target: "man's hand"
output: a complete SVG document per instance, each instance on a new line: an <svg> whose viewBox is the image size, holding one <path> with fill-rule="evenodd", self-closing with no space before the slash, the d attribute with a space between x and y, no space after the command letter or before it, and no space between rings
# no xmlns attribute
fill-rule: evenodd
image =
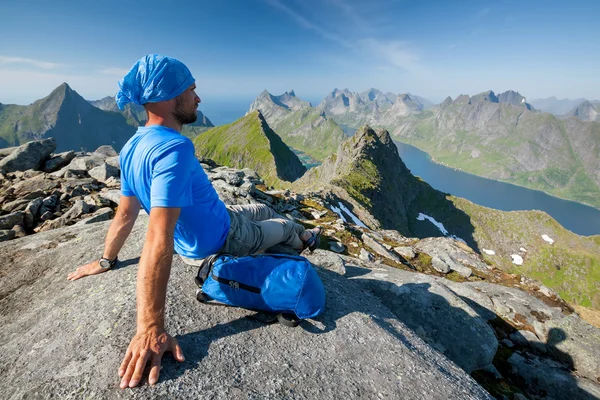
<svg viewBox="0 0 600 400"><path fill-rule="evenodd" d="M95 260L83 266L79 267L68 275L67 280L73 281L86 276L90 275L94 275L105 272L108 270L101 267L98 260Z"/></svg>
<svg viewBox="0 0 600 400"><path fill-rule="evenodd" d="M146 364L150 361L151 368L148 380L149 384L153 385L158 381L160 370L162 356L167 351L171 351L177 361L182 362L185 360L182 350L177 341L167 333L164 329L156 328L151 328L146 331L136 334L130 344L118 372L121 378L120 388L135 387L141 380Z"/></svg>

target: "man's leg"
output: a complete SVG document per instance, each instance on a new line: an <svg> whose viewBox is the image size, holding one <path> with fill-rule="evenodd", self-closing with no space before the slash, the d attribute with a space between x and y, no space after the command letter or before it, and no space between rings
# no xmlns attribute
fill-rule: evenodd
<svg viewBox="0 0 600 400"><path fill-rule="evenodd" d="M304 227L292 221L280 218L254 222L255 224L259 226L262 233L262 239L258 246L257 252L261 252L277 244L283 244L288 245L297 250L302 249L304 241L302 240L302 236L306 236Z"/></svg>
<svg viewBox="0 0 600 400"><path fill-rule="evenodd" d="M245 205L228 205L227 208L234 211L239 214L243 215L251 221L262 221L270 219L277 219L282 217L275 212L272 208L264 204L247 204Z"/></svg>

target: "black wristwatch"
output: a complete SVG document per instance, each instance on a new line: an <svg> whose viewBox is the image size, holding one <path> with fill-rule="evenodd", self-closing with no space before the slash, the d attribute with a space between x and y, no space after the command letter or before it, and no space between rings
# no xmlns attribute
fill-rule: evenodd
<svg viewBox="0 0 600 400"><path fill-rule="evenodd" d="M106 258L103 257L99 259L99 263L100 267L107 270L111 268L117 264L118 258L116 258L113 260L112 261Z"/></svg>

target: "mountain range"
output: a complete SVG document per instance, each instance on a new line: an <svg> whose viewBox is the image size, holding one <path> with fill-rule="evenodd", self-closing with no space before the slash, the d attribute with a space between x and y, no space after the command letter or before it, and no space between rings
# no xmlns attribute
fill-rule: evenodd
<svg viewBox="0 0 600 400"><path fill-rule="evenodd" d="M233 123L206 131L194 139L197 155L214 159L219 163L238 168L261 168L261 173L269 177L269 184L322 199L322 204L360 225L376 230L394 230L408 237L446 236L464 242L491 263L506 271L527 274L559 292L568 301L586 306L600 307L600 285L596 279L600 270L600 242L597 237L583 237L566 230L546 213L539 211L519 211L507 212L490 209L434 189L425 182L411 174L402 161L388 131L364 126L358 129L354 135L341 143L336 151L326 158L321 165L310 169L298 179L292 178L301 174L298 169L283 180L276 165L298 163L284 143L278 139L257 110ZM527 261L520 264L513 264L513 254ZM547 235L555 241L550 247L541 235Z"/></svg>
<svg viewBox="0 0 600 400"><path fill-rule="evenodd" d="M558 99L553 96L552 97L540 99L534 99L530 101L533 106L542 111L551 113L558 116L566 115L567 114L578 107L581 104L587 101L594 103L599 103L599 100L588 100L583 98L571 99Z"/></svg>
<svg viewBox="0 0 600 400"><path fill-rule="evenodd" d="M280 137L269 127L260 111L256 110L248 114L244 117L232 123L207 130L193 139L196 150L196 155L200 158L208 158L220 164L240 168L251 168L258 172L267 185L281 185L285 181L290 182L295 180L304 174L306 170L297 156L285 145Z"/></svg>
<svg viewBox="0 0 600 400"><path fill-rule="evenodd" d="M293 90L278 96L273 95L265 90L251 104L249 112L259 110L269 125L289 147L304 152L315 160L320 161L334 152L342 141L347 137L344 132L336 122L329 118L321 111L311 106L311 104L300 99L296 96Z"/></svg>
<svg viewBox="0 0 600 400"><path fill-rule="evenodd" d="M67 84L63 82L47 96L29 105L0 104L0 148L20 145L29 141L52 137L56 139L58 152L68 150L94 149L102 145L110 144L118 151L135 132L137 127L145 123L147 114L141 105L128 104L123 111L118 110L114 97L108 97L95 101L87 101ZM192 137L214 125L198 110L198 120L194 124L186 126L183 133Z"/></svg>
<svg viewBox="0 0 600 400"><path fill-rule="evenodd" d="M560 118L548 113L541 112L527 102L525 97L517 92L509 91L496 95L492 90L472 96L461 95L454 99L448 97L439 105L426 109L408 94L397 95L392 104L389 95L373 89L363 93L354 93L335 89L319 104L318 109L344 127L355 129L366 123L373 126L387 129L395 140L411 144L429 153L436 161L478 175L544 191L560 197L571 199L600 207L600 159L597 152L600 147L600 123L583 121L577 118ZM577 113L589 119L597 115L593 104Z"/></svg>

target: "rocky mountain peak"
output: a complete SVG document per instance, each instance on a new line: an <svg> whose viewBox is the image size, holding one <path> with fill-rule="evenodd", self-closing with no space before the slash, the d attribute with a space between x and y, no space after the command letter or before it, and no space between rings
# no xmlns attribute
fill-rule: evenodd
<svg viewBox="0 0 600 400"><path fill-rule="evenodd" d="M498 98L492 90L489 90L475 95L470 98L469 102L472 104L483 101L495 103L499 102Z"/></svg>

